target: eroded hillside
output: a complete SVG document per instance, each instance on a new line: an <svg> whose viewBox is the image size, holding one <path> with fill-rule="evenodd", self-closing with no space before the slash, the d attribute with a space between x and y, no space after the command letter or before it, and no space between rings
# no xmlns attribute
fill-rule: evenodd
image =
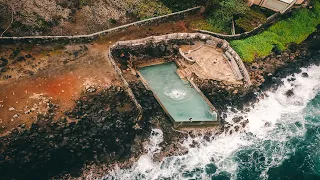
<svg viewBox="0 0 320 180"><path fill-rule="evenodd" d="M65 35L84 34L94 32L105 29L132 21L160 15L170 13L170 9L164 6L162 2L155 0L150 1L148 0L86 0L1 0L0 5L0 31L1 33L8 28L4 35L35 35L39 34L60 35Z"/></svg>

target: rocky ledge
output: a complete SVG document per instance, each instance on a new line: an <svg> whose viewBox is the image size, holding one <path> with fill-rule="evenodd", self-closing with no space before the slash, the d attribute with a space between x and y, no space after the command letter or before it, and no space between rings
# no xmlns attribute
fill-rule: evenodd
<svg viewBox="0 0 320 180"><path fill-rule="evenodd" d="M228 132L232 133L234 131L228 131L232 125L224 121L227 116L225 113L228 107L232 107L235 109L246 111L246 107L258 101L262 91L275 89L282 84L281 79L288 76L301 71L300 67L305 67L314 64L320 64L319 44L320 40L320 32L316 31L305 41L301 45L291 44L287 50L281 52L275 49L270 55L264 58L256 59L254 63L247 63L246 66L249 72L253 85L248 88L238 85L234 85L224 82L212 80L202 80L193 75L193 80L196 84L216 108L221 116L222 125L213 132L209 130L204 132L204 134L218 134L224 132ZM189 129L183 133L175 131L171 127L170 121L150 91L146 89L143 84L136 80L131 82L130 86L133 90L137 99L144 109L144 122L150 122L152 127L159 127L164 133L164 142L160 145L163 147L162 152L154 157L159 160L164 156L185 153L187 151L178 145L183 139L189 135L193 136L197 131ZM130 74L132 72L127 70L128 67L135 67L145 63L146 64L146 59L150 60L165 56L169 56L173 61L176 57L177 47L172 45L169 47L159 45L149 49L143 48L133 52L132 49L125 49L114 51L115 58L122 70ZM241 117L238 117L233 120L239 125L233 128L235 132L245 128L248 120ZM211 137L211 135L206 135L203 137ZM290 91L286 94L290 95ZM171 51L166 51L167 48Z"/></svg>
<svg viewBox="0 0 320 180"><path fill-rule="evenodd" d="M299 45L295 44L291 44L287 50L281 52L275 49L270 55L264 58L259 58L254 61L254 63L247 63L246 66L253 84L250 88L245 88L224 83L212 80L201 80L195 77L194 81L211 102L217 108L221 115L222 124L224 124L224 120L226 116L227 107L231 107L234 109L247 111L245 108L258 101L259 101L259 96L261 96L263 91L272 90L277 89L279 85L283 84L282 79L290 75L301 72L301 67L307 67L314 64L319 65L320 63L320 26L318 30L308 37L309 38ZM236 122L242 122L243 128L248 121L240 117L233 120ZM308 77L308 73L303 73L303 77ZM290 91L285 94L290 96ZM223 125L227 128L231 125Z"/></svg>
<svg viewBox="0 0 320 180"><path fill-rule="evenodd" d="M80 169L86 164L93 161L99 163L109 163L127 160L130 156L137 156L142 153L138 151L142 146L136 146L136 150L131 148L137 136L143 136L148 137L150 131L149 124L142 121L136 121L138 111L125 92L121 87L113 87L97 92L85 92L80 99L76 101L76 105L74 109L65 113L66 118L55 121L55 105L51 104L48 114L38 115L37 121L33 123L30 129L26 129L24 124L12 130L10 134L0 138L0 163L1 179L46 179L54 177L58 178L67 173L71 173L72 176L80 175Z"/></svg>
<svg viewBox="0 0 320 180"><path fill-rule="evenodd" d="M164 141L160 144L162 151L154 156L155 160L160 160L164 157L188 152L178 144L195 131L190 130L184 134L173 129L170 121L154 97L151 91L146 89L140 81L131 81L130 86L143 109L143 118L137 122L137 110L125 91L120 87L113 87L98 92L92 91L85 92L77 101L74 109L65 113L66 118L55 120L55 105L51 104L47 114L39 115L29 130L23 125L13 129L9 135L0 137L0 168L2 179L35 179L60 178L65 174L79 177L82 173L81 168L92 162L104 164L110 164L123 161L123 168L131 165L128 160L133 157L135 158L144 153L143 142L149 138L151 127L162 129L164 136ZM246 65L254 85L249 88L227 84L211 80L201 80L194 77L194 81L222 115L222 121L226 116L223 112L230 106L244 110L245 105L258 101L258 92L277 88L282 82L282 78L300 71L301 67L320 63L320 30L313 34L303 43L299 45L292 44L287 51L280 52L276 50L268 56ZM148 49L147 56L139 57L139 54L118 52L118 57L122 57L118 62L125 69L129 67L130 60L133 66L139 64L139 60L151 57L159 57L165 55L171 55L178 49L174 47L159 47L155 49ZM240 123L242 127L232 128L237 131L246 125L248 121L239 116L233 120ZM209 141L212 136L212 131L202 132L203 137ZM222 127L229 129L230 124L223 124ZM221 128L217 133L225 131ZM191 146L197 146L196 141ZM133 60L131 55L136 56ZM308 74L303 74L307 78ZM290 96L290 92L285 93Z"/></svg>

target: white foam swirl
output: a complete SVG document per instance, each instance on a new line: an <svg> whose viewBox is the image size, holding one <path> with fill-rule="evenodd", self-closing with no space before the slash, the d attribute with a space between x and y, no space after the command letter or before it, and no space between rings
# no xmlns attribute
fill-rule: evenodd
<svg viewBox="0 0 320 180"><path fill-rule="evenodd" d="M254 169L259 169L259 173L260 179L267 179L267 172L272 167L278 166L293 153L295 152L296 145L289 140L295 138L302 138L305 132L304 109L309 101L315 97L319 90L320 84L320 67L316 66L312 66L309 68L303 68L302 72L308 72L309 77L305 78L300 74L295 75L296 80L291 82L284 79L284 84L274 92L265 92L266 96L257 103L248 112L242 113L229 111L227 121L234 125L229 131L222 134L215 137L211 137L210 141L204 140L203 135L193 138L190 137L184 141L183 146L188 148L188 153L184 155L168 157L159 162L154 162L149 154L142 156L131 169L114 170L106 175L105 179L157 179L161 178L182 179L190 179L194 178L203 179L209 179L216 176L222 172L226 172L231 179L236 179L238 170L246 166L254 166ZM235 133L236 127L242 125L231 122L234 116L242 116L249 120L248 125L242 131ZM217 168L211 175L205 172L208 164L212 164ZM288 89L293 89L293 95L289 98L285 94ZM198 146L193 146L194 142L198 142ZM155 150L159 143L155 143ZM183 96L178 94L177 98ZM231 135L230 131L234 131Z"/></svg>
<svg viewBox="0 0 320 180"><path fill-rule="evenodd" d="M187 92L183 90L179 89L174 89L176 88L172 89L166 88L164 90L164 94L171 99L175 101L180 101L186 98L187 94Z"/></svg>

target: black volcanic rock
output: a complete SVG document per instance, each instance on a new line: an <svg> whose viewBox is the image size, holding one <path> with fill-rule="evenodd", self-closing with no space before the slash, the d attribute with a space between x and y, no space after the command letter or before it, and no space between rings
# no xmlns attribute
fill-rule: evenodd
<svg viewBox="0 0 320 180"><path fill-rule="evenodd" d="M286 91L285 95L288 97L290 97L294 95L293 89L289 89L291 90Z"/></svg>
<svg viewBox="0 0 320 180"><path fill-rule="evenodd" d="M4 67L8 64L8 60L6 58L2 57L0 59L0 67Z"/></svg>
<svg viewBox="0 0 320 180"><path fill-rule="evenodd" d="M37 121L33 123L29 129L22 131L14 130L8 135L0 138L0 163L1 179L47 179L65 173L70 173L75 177L79 171L87 162L99 160L109 163L130 157L131 152L130 149L137 134L141 134L141 129L134 128L139 123L148 130L147 124L143 122L136 122L136 119L138 111L127 95L125 91L116 87L111 88L94 94L84 94L77 102L75 108L71 111L65 114L78 122L68 123L64 117L58 121L53 121L54 116L44 115L39 115ZM130 105L130 108L120 112L117 108ZM118 106L111 106L117 101ZM109 158L104 158L107 154Z"/></svg>
<svg viewBox="0 0 320 180"><path fill-rule="evenodd" d="M302 77L309 77L308 73L304 72L302 73Z"/></svg>

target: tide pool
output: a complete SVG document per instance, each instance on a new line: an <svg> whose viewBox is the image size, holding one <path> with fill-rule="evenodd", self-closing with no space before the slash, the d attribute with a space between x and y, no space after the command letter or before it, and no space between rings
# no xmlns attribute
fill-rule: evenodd
<svg viewBox="0 0 320 180"><path fill-rule="evenodd" d="M144 67L139 70L143 77L147 82L149 87L158 98L161 103L175 121L176 122L202 121L217 121L217 116L215 112L211 109L209 105L205 100L193 87L189 82L181 79L176 72L177 70L177 65L173 62L156 65Z"/></svg>

